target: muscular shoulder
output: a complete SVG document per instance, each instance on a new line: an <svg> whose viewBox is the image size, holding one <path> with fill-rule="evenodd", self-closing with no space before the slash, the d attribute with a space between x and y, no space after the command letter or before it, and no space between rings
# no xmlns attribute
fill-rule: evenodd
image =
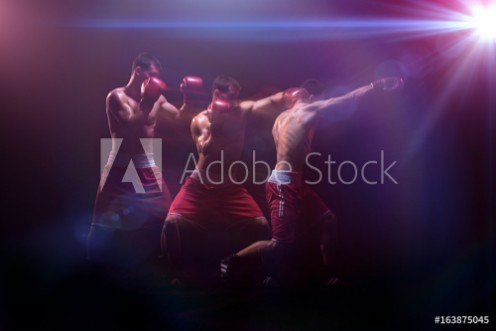
<svg viewBox="0 0 496 331"><path fill-rule="evenodd" d="M113 98L121 99L126 98L125 92L124 91L124 87L119 87L110 91L107 95L107 100L110 99L115 99Z"/></svg>
<svg viewBox="0 0 496 331"><path fill-rule="evenodd" d="M207 112L208 111L204 110L192 118L190 126L191 132L193 135L193 137L197 137L200 136L202 131L207 127L209 122L208 121Z"/></svg>
<svg viewBox="0 0 496 331"><path fill-rule="evenodd" d="M106 98L107 105L112 109L116 106L120 104L126 103L127 97L122 86L118 88L116 88L109 92Z"/></svg>
<svg viewBox="0 0 496 331"><path fill-rule="evenodd" d="M209 123L207 122L209 122L207 114L207 110L205 110L194 116L191 122L191 125L192 127L197 126L202 126Z"/></svg>

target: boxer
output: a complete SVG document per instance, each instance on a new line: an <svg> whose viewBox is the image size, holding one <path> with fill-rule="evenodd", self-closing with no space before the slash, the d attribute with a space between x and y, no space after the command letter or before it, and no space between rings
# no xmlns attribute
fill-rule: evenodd
<svg viewBox="0 0 496 331"><path fill-rule="evenodd" d="M259 207L238 180L236 173L236 162L240 160L244 142L245 129L248 117L252 114L282 112L285 108L285 103L281 92L260 100L239 102L238 98L241 87L234 78L227 76L219 76L214 81L212 87L212 100L208 108L193 118L191 125L191 131L199 156L195 171L188 177L175 198L164 224L162 235L162 250L178 273L184 272L191 277L196 273L201 274L202 278L209 278L200 265L204 260L214 266L216 277L220 258L258 240L270 238L268 223Z"/></svg>
<svg viewBox="0 0 496 331"><path fill-rule="evenodd" d="M153 138L158 118L176 119L179 115L179 111L167 101L163 94L167 85L159 79L162 67L158 59L151 54L141 53L134 59L130 80L126 86L117 88L111 91L106 98L106 110L112 143L112 149L102 173L95 201L93 218L87 242L88 258L112 269L117 268L117 272L137 270L158 256L161 225L170 205L170 195L166 184L159 169L155 163L151 141L141 140L145 138ZM138 175L139 183L129 182L124 178L130 169Z"/></svg>
<svg viewBox="0 0 496 331"><path fill-rule="evenodd" d="M295 244L309 233L320 233L320 243L322 259L327 269L330 270L335 256L336 226L336 217L314 191L304 183L302 172L305 164L306 155L310 153L310 148L315 130L322 123L331 124L341 119L349 109L348 105L372 91L391 91L401 89L404 81L400 78L392 77L379 80L355 90L343 96L316 101L316 96L301 88L288 89L284 94L284 99L289 107L277 117L272 131L277 153L277 163L266 185L266 196L271 211L272 239L257 242L222 261L221 268L224 277L228 282L251 271L245 266L266 263L266 269L272 269L272 275L280 283L290 283L293 279L292 261L299 248Z"/></svg>

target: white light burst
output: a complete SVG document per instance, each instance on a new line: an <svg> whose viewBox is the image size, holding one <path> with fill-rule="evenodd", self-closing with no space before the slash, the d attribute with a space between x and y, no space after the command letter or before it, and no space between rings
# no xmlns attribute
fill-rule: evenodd
<svg viewBox="0 0 496 331"><path fill-rule="evenodd" d="M496 5L486 7L479 5L471 8L472 16L469 21L473 29L475 29L477 35L482 39L486 41L496 41Z"/></svg>

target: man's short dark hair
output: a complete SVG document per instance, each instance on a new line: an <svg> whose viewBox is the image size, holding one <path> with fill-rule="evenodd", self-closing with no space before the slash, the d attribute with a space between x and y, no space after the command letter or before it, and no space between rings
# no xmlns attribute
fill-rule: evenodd
<svg viewBox="0 0 496 331"><path fill-rule="evenodd" d="M318 96L324 92L324 88L321 82L316 79L307 79L299 86L307 90L311 95Z"/></svg>
<svg viewBox="0 0 496 331"><path fill-rule="evenodd" d="M237 80L229 76L225 75L220 75L214 79L212 86L212 92L218 89L220 92L225 93L229 92L229 90L235 88L233 89L241 90L241 86Z"/></svg>
<svg viewBox="0 0 496 331"><path fill-rule="evenodd" d="M149 69L152 65L154 65L160 70L162 70L162 66L158 58L151 54L146 52L141 52L143 53L138 54L134 60L132 66L133 71L138 66L145 69Z"/></svg>

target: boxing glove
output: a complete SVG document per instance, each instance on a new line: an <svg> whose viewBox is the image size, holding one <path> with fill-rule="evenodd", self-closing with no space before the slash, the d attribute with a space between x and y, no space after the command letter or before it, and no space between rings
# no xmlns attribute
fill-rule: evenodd
<svg viewBox="0 0 496 331"><path fill-rule="evenodd" d="M180 92L183 93L193 92L200 91L202 88L203 84L203 80L201 77L193 76L185 76L182 81L180 85Z"/></svg>
<svg viewBox="0 0 496 331"><path fill-rule="evenodd" d="M283 92L283 98L284 102L287 107L291 107L299 100L307 100L310 96L307 90L303 88L289 88Z"/></svg>
<svg viewBox="0 0 496 331"><path fill-rule="evenodd" d="M213 118L217 118L222 114L231 111L231 106L229 102L223 100L217 99L212 101L210 105L208 107L208 113L211 119Z"/></svg>
<svg viewBox="0 0 496 331"><path fill-rule="evenodd" d="M141 88L141 102L147 104L154 104L158 99L162 93L166 91L167 85L163 81L156 77L149 77L143 81Z"/></svg>
<svg viewBox="0 0 496 331"><path fill-rule="evenodd" d="M400 77L388 77L372 82L371 85L374 89L384 91L392 91L402 89L404 85L404 80Z"/></svg>

